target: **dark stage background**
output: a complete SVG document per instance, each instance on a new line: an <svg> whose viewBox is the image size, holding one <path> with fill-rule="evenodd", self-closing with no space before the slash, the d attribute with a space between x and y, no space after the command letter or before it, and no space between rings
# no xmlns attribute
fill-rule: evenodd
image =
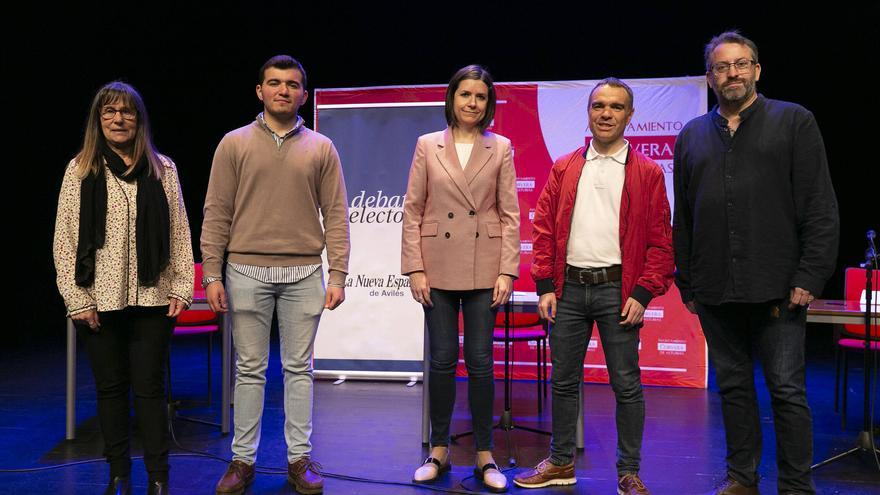
<svg viewBox="0 0 880 495"><path fill-rule="evenodd" d="M498 81L590 79L613 75L625 79L703 74L702 48L712 35L735 26L758 43L763 71L758 87L765 96L797 102L814 112L824 135L843 223L838 267L853 266L863 258L865 230L878 227L876 141L878 101L877 66L879 9L876 1L855 7L843 2L811 7L805 2L788 5L711 2L692 7L645 5L629 2L577 3L531 2L520 8L497 2L370 3L318 2L264 2L230 4L75 2L64 8L38 3L4 12L2 27L2 66L5 158L4 233L7 296L6 333L12 337L1 353L34 338L62 341L64 308L54 284L51 249L55 210L63 168L78 149L88 105L98 86L118 77L138 87L146 100L159 150L176 160L185 194L197 257L202 205L214 148L225 132L250 122L261 108L254 92L257 68L271 55L286 52L300 59L308 71L310 89L380 85L445 83L456 69L470 63L486 64ZM841 297L842 269L837 271L825 290L826 297ZM300 112L311 127L312 100ZM812 338L831 343L827 332L814 332Z"/></svg>

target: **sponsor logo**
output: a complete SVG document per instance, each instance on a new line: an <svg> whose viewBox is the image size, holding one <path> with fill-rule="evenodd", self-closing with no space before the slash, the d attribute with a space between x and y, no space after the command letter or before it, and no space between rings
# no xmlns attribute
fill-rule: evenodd
<svg viewBox="0 0 880 495"><path fill-rule="evenodd" d="M532 241L521 241L521 252L526 253L531 253L533 249L533 245Z"/></svg>
<svg viewBox="0 0 880 495"><path fill-rule="evenodd" d="M528 212L528 219L531 221L533 221L535 216L535 210L534 208L530 208Z"/></svg>
<svg viewBox="0 0 880 495"><path fill-rule="evenodd" d="M588 350L596 350L598 347L598 340L596 339L591 339L588 345Z"/></svg>
<svg viewBox="0 0 880 495"><path fill-rule="evenodd" d="M529 192L535 189L535 177L517 177L516 182L516 187L518 192L522 191Z"/></svg>
<svg viewBox="0 0 880 495"><path fill-rule="evenodd" d="M645 310L644 315L644 320L658 321L662 320L664 316L664 308L650 308Z"/></svg>
<svg viewBox="0 0 880 495"><path fill-rule="evenodd" d="M403 297L408 293L402 289L410 287L409 277L391 274L386 277L376 277L359 274L354 276L348 276L344 285L348 288L363 288L368 289L368 295L372 297Z"/></svg>
<svg viewBox="0 0 880 495"><path fill-rule="evenodd" d="M662 354L671 354L678 355L683 354L687 352L687 346L686 342L679 340L674 341L658 341L657 346L657 350Z"/></svg>

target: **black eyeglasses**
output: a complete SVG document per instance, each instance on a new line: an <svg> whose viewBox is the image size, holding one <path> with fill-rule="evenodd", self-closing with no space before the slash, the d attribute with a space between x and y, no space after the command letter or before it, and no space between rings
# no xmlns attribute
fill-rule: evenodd
<svg viewBox="0 0 880 495"><path fill-rule="evenodd" d="M103 108L101 112L101 117L105 120L110 120L114 119L117 113L120 113L123 119L128 120L134 120L137 116L136 111L131 109L127 108L116 109L108 106Z"/></svg>
<svg viewBox="0 0 880 495"><path fill-rule="evenodd" d="M756 63L756 61L748 59L740 59L733 62L719 62L711 65L711 71L716 75L722 75L728 73L730 68L734 67L737 73L742 73L746 72L750 69L751 65Z"/></svg>

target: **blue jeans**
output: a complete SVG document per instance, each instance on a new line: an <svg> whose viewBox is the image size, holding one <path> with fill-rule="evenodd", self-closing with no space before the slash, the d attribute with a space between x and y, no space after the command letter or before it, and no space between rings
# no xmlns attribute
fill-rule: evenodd
<svg viewBox="0 0 880 495"><path fill-rule="evenodd" d="M325 292L321 268L297 283L289 284L264 283L241 274L231 267L226 268L226 287L231 318L234 347L237 354L236 365L233 453L233 459L254 464L259 444L270 343L270 335L273 313L277 311L284 384L285 438L287 445L288 463L310 454L311 447L313 387L312 358L313 347L318 325L324 306Z"/></svg>
<svg viewBox="0 0 880 495"><path fill-rule="evenodd" d="M597 285L582 285L566 281L562 297L558 300L556 320L549 337L552 366L552 410L553 422L550 459L553 464L564 465L573 463L580 384L583 380L583 364L587 347L591 337L594 321L599 329L611 386L616 397L617 455L617 470L619 474L638 473L640 466L640 454L644 425L644 403L638 359L639 327L624 327L619 324L621 311L621 283L616 281Z"/></svg>
<svg viewBox="0 0 880 495"><path fill-rule="evenodd" d="M476 451L492 450L492 409L494 401L494 380L493 335L496 309L491 308L493 289L482 289L466 291L430 290L433 308L425 308L425 315L428 328L430 349L429 393L432 446L445 446L449 444L451 418L456 395L455 374L459 352L459 308L461 308L464 324L464 354L468 377L468 399L471 412Z"/></svg>
<svg viewBox="0 0 880 495"><path fill-rule="evenodd" d="M746 485L757 485L762 445L761 427L753 373L753 350L761 362L771 399L777 443L778 489L780 493L815 493L810 473L812 460L812 418L806 397L805 376L805 335L806 309L799 307L789 311L787 300L755 304L724 304L716 306L697 304L698 315L706 337L722 401L722 410L726 434L728 475Z"/></svg>

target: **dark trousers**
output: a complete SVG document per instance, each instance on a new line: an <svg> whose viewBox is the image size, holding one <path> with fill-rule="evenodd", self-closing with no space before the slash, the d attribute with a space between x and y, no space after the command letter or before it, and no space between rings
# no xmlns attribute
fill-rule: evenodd
<svg viewBox="0 0 880 495"><path fill-rule="evenodd" d="M556 321L549 336L552 366L552 410L553 422L550 461L558 466L573 462L579 401L579 388L583 379L583 363L595 322L600 334L610 382L616 401L617 451L617 470L619 474L639 473L640 455L644 426L645 408L638 361L639 327L620 326L621 302L621 282L616 281L597 285L582 285L566 281L562 297L557 303Z"/></svg>
<svg viewBox="0 0 880 495"><path fill-rule="evenodd" d="M168 481L168 466L167 413L165 391L165 369L174 320L166 316L168 306L156 307L129 307L122 310L99 313L100 326L97 332L78 324L78 333L85 346L95 379L99 425L104 439L104 455L110 465L110 476L129 476L131 468L130 451L130 391L134 392L134 409L144 451L144 461L150 481Z"/></svg>
<svg viewBox="0 0 880 495"><path fill-rule="evenodd" d="M716 306L697 304L698 315L706 337L722 401L722 410L726 434L728 474L741 483L754 486L758 481L757 471L761 456L762 444L761 426L754 380L753 352L760 360L771 398L777 447L778 489L780 493L816 493L810 476L813 451L811 413L806 398L805 373L805 335L806 309L801 307L789 310L787 300L770 303L752 304L724 304Z"/></svg>
<svg viewBox="0 0 880 495"><path fill-rule="evenodd" d="M468 399L471 412L476 451L492 450L492 409L494 401L494 380L493 335L496 310L491 308L493 289L484 289L465 291L430 290L433 308L425 308L431 351L429 382L429 391L432 446L445 446L449 444L451 418L456 395L455 374L459 352L459 308L461 308L464 324L464 355L468 376Z"/></svg>

